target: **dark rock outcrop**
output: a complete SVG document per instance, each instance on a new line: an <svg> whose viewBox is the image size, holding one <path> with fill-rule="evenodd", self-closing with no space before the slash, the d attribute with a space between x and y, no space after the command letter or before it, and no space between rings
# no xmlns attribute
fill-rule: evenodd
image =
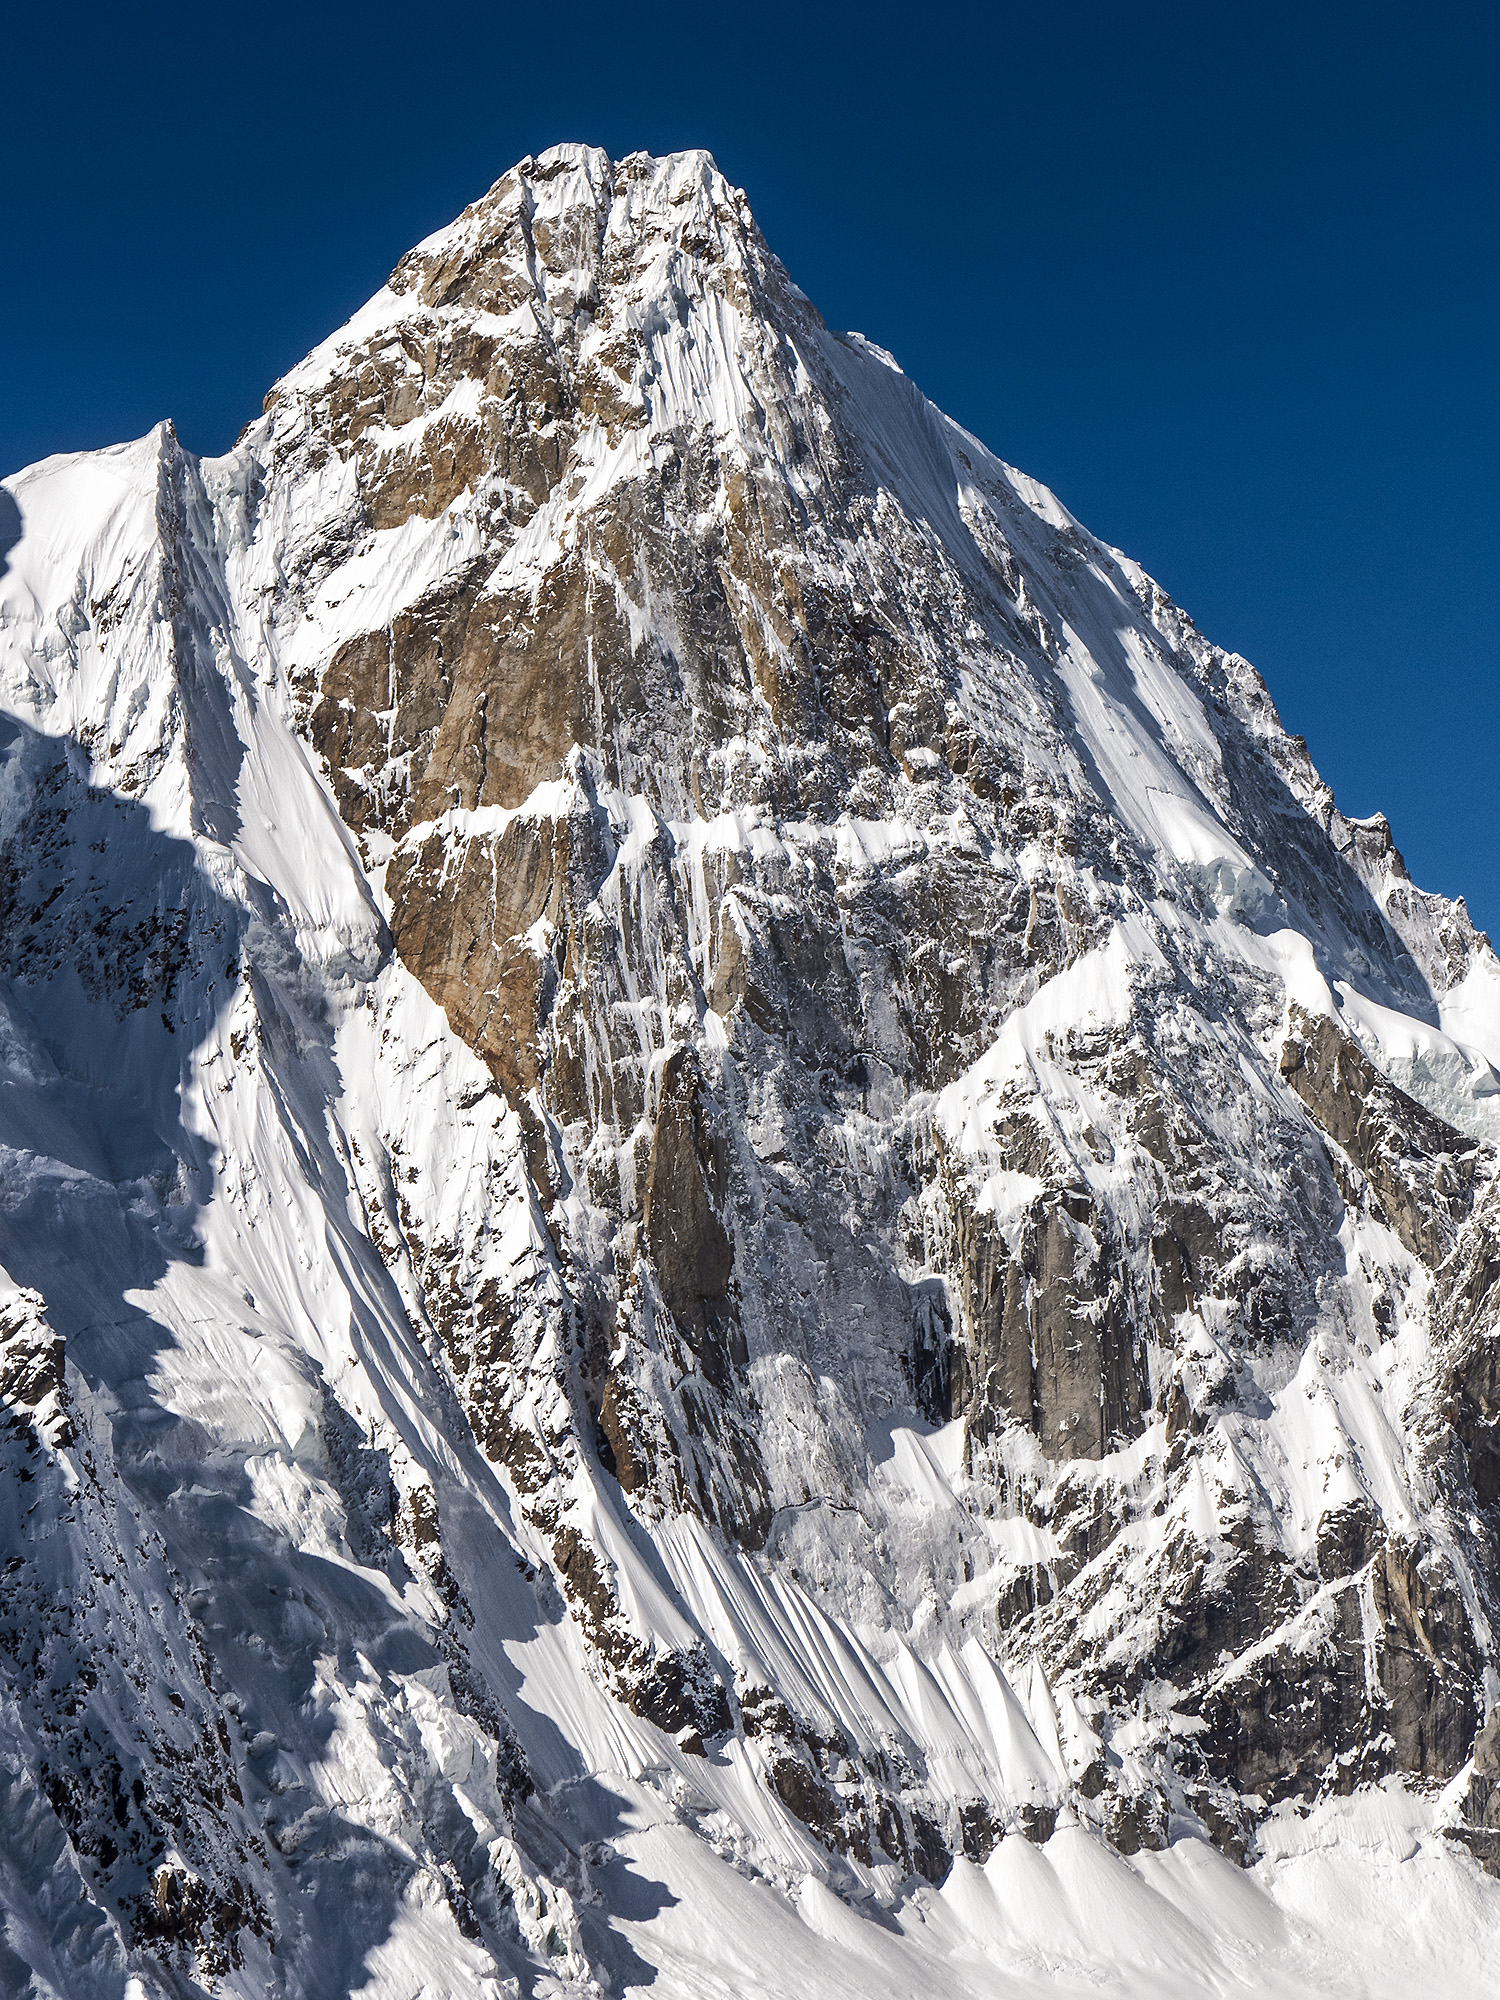
<svg viewBox="0 0 1500 2000"><path fill-rule="evenodd" d="M747 1359L731 1289L735 1247L725 1220L728 1191L728 1148L707 1093L696 1052L679 1049L668 1058L660 1079L658 1108L646 1179L643 1222L646 1243L663 1300L714 1386L727 1388L731 1368Z"/></svg>
<svg viewBox="0 0 1500 2000"><path fill-rule="evenodd" d="M947 1201L956 1214L952 1255L965 1340L955 1353L951 1377L951 1411L965 1418L970 1435L981 1442L1006 1421L1032 1429L1049 1458L1099 1460L1114 1445L1140 1432L1143 1420L1143 1390L1137 1331L1108 1225L1087 1191L1076 1187L1049 1188L1029 1203L1012 1248L950 1178ZM1043 1165L1039 1138L1023 1119L1014 1122L1019 1159Z"/></svg>
<svg viewBox="0 0 1500 2000"><path fill-rule="evenodd" d="M1477 1161L1476 1147L1381 1075L1361 1049L1326 1016L1313 1017L1293 1007L1292 1034L1283 1048L1280 1072L1324 1130L1366 1176L1386 1218L1406 1248L1435 1269L1450 1249L1456 1225L1469 1210Z"/></svg>

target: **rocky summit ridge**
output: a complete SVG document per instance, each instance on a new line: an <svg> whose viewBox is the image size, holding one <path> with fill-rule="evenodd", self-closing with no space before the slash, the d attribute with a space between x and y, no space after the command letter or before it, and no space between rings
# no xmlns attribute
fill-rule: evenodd
<svg viewBox="0 0 1500 2000"><path fill-rule="evenodd" d="M1500 1868L1500 963L1463 908L1413 885L1384 820L1345 818L1249 663L1211 644L1143 571L934 408L878 346L826 327L706 153L621 160L569 145L527 160L400 262L372 301L282 380L224 458L190 455L171 431L16 474L0 580L0 1351L8 1595L0 1609L0 1961L16 1991L51 1994L954 1993L1480 1991Z"/></svg>

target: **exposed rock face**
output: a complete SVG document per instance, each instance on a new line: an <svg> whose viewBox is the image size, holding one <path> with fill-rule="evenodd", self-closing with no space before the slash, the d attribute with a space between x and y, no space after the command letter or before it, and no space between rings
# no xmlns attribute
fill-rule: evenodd
<svg viewBox="0 0 1500 2000"><path fill-rule="evenodd" d="M1372 1562L1316 1597L1269 1649L1210 1682L1201 1707L1209 1725L1207 1762L1212 1773L1274 1800L1293 1792L1312 1799L1328 1785L1344 1790L1397 1769L1440 1781L1452 1777L1468 1758L1480 1708L1477 1652L1460 1597L1451 1580L1422 1573L1412 1550L1386 1542Z"/></svg>
<svg viewBox="0 0 1500 2000"><path fill-rule="evenodd" d="M1094 1233L1101 1222L1088 1189L1074 1187L1038 1196L1025 1213L1015 1250L986 1230L983 1221L961 1205L953 1253L966 1338L951 1384L952 1414L965 1419L971 1436L983 1441L1009 1422L1031 1429L1050 1460L1101 1459L1109 1448L1141 1432L1144 1397L1136 1330L1113 1242Z"/></svg>
<svg viewBox="0 0 1500 2000"><path fill-rule="evenodd" d="M1404 1247L1435 1270L1452 1244L1454 1224L1468 1212L1476 1165L1476 1150L1459 1134L1381 1076L1360 1048L1326 1016L1313 1020L1296 1007L1292 1011L1292 1034L1282 1051L1281 1072L1321 1126L1365 1176Z"/></svg>
<svg viewBox="0 0 1500 2000"><path fill-rule="evenodd" d="M1500 1247L1496 1247L1500 1210L1493 1187L1439 1276L1437 1318L1446 1335L1442 1410L1463 1453L1464 1472L1480 1505L1488 1511L1500 1500Z"/></svg>
<svg viewBox="0 0 1500 2000"><path fill-rule="evenodd" d="M33 1436L38 1443L56 1448L73 1442L73 1427L67 1406L64 1339L45 1320L45 1301L35 1291L19 1290L0 1304L0 1401L14 1429Z"/></svg>
<svg viewBox="0 0 1500 2000"><path fill-rule="evenodd" d="M1466 1817L1463 1821L1448 1828L1450 1835L1467 1846L1488 1873L1500 1876L1500 1710L1492 1710L1473 1747L1473 1768L1465 1799Z"/></svg>
<svg viewBox="0 0 1500 2000"><path fill-rule="evenodd" d="M372 303L282 382L229 458L197 462L168 433L91 461L88 504L44 467L16 484L30 529L0 596L0 683L14 735L0 798L0 1256L0 1384L15 1479L84 1480L68 1547L96 1623L142 1617L159 1537L166 1623L79 1722L114 1746L128 1851L66 1789L44 1795L100 1924L189 1979L281 1977L289 1993L356 1989L306 1918L308 1879L394 1938L415 1908L464 1978L589 1981L597 1800L568 1803L580 1774L659 1795L733 1866L784 1884L811 1866L864 1895L1081 1828L1128 1857L1194 1831L1249 1863L1267 1807L1335 1798L1392 1773L1435 1787L1475 1759L1457 1837L1493 1861L1500 1522L1500 965L1461 909L1412 885L1384 822L1345 820L1249 664L1212 646L1144 573L933 409L877 347L827 330L706 155L623 160L571 146L525 162L400 265ZM39 1698L16 1696L16 1769L43 1799L75 1626L52 1620ZM168 1787L132 1802L123 1746L135 1710ZM6 1627L13 1693L29 1670L25 1619Z"/></svg>
<svg viewBox="0 0 1500 2000"><path fill-rule="evenodd" d="M607 827L599 828L585 807L563 819L510 818L496 835L454 840L445 828L396 855L387 873L392 932L398 949L446 1012L457 1033L484 1055L502 1088L519 1104L540 1081L548 1020L560 981L578 970L576 950L570 953L569 921L575 909L587 904L610 859Z"/></svg>
<svg viewBox="0 0 1500 2000"><path fill-rule="evenodd" d="M692 1348L705 1375L720 1391L727 1387L733 1368L748 1359L731 1290L735 1249L722 1215L728 1194L727 1145L715 1126L694 1052L679 1049L663 1065L643 1206L644 1235L662 1300Z"/></svg>

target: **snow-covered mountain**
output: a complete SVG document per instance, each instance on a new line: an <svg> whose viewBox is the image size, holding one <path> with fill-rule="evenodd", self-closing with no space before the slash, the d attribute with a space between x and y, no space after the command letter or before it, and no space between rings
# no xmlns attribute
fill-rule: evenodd
<svg viewBox="0 0 1500 2000"><path fill-rule="evenodd" d="M711 161L559 148L508 173L280 384L227 457L196 459L164 424L136 445L44 462L0 488L0 1393L6 1405L0 1871L5 1991L63 1996L612 1995L1481 1994L1492 1977L1500 1870L1500 964L1463 909L1413 886L1383 820L1345 819L1249 664L1212 646L1141 570L932 407L879 347L826 328Z"/></svg>

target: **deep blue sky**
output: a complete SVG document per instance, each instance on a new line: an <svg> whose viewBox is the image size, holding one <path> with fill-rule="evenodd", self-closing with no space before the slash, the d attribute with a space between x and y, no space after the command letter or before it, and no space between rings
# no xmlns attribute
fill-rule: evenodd
<svg viewBox="0 0 1500 2000"><path fill-rule="evenodd" d="M1143 561L1211 637L1252 657L1348 812L1387 811L1419 882L1467 897L1476 919L1500 935L1500 608L1497 604L1500 269L1500 11L1492 7L1044 4L919 10L876 5L446 5L206 7L15 7L7 25L0 309L0 472L60 449L115 442L170 414L193 449L227 448L274 378L372 292L402 252L529 151L572 137L622 152L704 145L747 191L766 235L828 319L886 344L930 395L1009 460L1047 481L1088 526Z"/></svg>

